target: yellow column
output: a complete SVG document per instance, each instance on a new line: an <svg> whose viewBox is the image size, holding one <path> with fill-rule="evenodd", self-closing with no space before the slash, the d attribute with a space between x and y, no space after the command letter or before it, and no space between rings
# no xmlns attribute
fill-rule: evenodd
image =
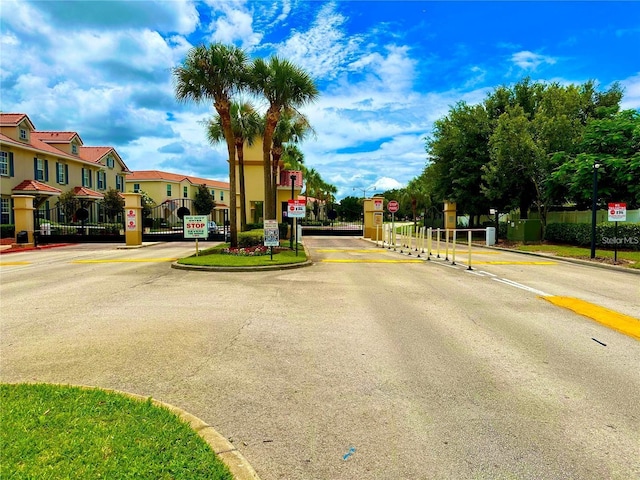
<svg viewBox="0 0 640 480"><path fill-rule="evenodd" d="M364 222L363 235L365 238L376 239L376 223L380 223L380 236L382 231L381 218L383 211L384 200L383 197L374 197L364 200Z"/></svg>
<svg viewBox="0 0 640 480"><path fill-rule="evenodd" d="M14 202L13 212L14 211L15 236L21 231L28 231L28 243L17 244L17 237L15 246L34 246L34 213L35 209L33 205L35 197L30 195L11 195Z"/></svg>
<svg viewBox="0 0 640 480"><path fill-rule="evenodd" d="M457 225L456 218L456 203L454 202L444 201L444 228L449 230L455 229Z"/></svg>
<svg viewBox="0 0 640 480"><path fill-rule="evenodd" d="M142 195L138 193L123 193L125 200L125 238L127 246L138 246L142 244L142 212L141 199Z"/></svg>

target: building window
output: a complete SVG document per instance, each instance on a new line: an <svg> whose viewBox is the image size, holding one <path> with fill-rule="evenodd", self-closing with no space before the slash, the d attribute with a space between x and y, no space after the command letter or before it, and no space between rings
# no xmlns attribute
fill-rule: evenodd
<svg viewBox="0 0 640 480"><path fill-rule="evenodd" d="M215 199L215 190L213 189L211 189L210 194L211 192L211 196Z"/></svg>
<svg viewBox="0 0 640 480"><path fill-rule="evenodd" d="M27 134L27 130L21 128L20 131L20 139L26 141L28 138Z"/></svg>
<svg viewBox="0 0 640 480"><path fill-rule="evenodd" d="M105 190L106 188L106 172L100 171L97 174L97 181L98 189L101 190Z"/></svg>
<svg viewBox="0 0 640 480"><path fill-rule="evenodd" d="M118 192L123 192L124 190L124 184L125 186L124 178L120 175L116 175L116 190L120 191Z"/></svg>
<svg viewBox="0 0 640 480"><path fill-rule="evenodd" d="M10 199L8 198L3 198L5 197L1 198L1 208L0 212L1 214L1 218L0 222L3 224L7 224L11 223L10 220Z"/></svg>
<svg viewBox="0 0 640 480"><path fill-rule="evenodd" d="M220 191L220 201L224 201L224 191Z"/></svg>
<svg viewBox="0 0 640 480"><path fill-rule="evenodd" d="M64 164L60 163L56 163L56 171L57 183L60 184L66 184L66 174L68 167Z"/></svg>
<svg viewBox="0 0 640 480"><path fill-rule="evenodd" d="M115 163L113 157L109 156L108 158L107 156L106 164L108 168L114 168Z"/></svg>
<svg viewBox="0 0 640 480"><path fill-rule="evenodd" d="M183 188L183 197L186 198L188 197L188 188L189 187L185 186Z"/></svg>
<svg viewBox="0 0 640 480"><path fill-rule="evenodd" d="M91 171L88 169L84 169L83 167L82 174L82 186L85 187L90 187L91 185Z"/></svg>
<svg viewBox="0 0 640 480"><path fill-rule="evenodd" d="M167 197L171 197L172 195L171 189L171 185L169 184L167 184L166 193Z"/></svg>
<svg viewBox="0 0 640 480"><path fill-rule="evenodd" d="M134 193L138 193L140 190L140 184L138 183L134 183L133 188Z"/></svg>
<svg viewBox="0 0 640 480"><path fill-rule="evenodd" d="M10 172L9 167L9 153L4 151L0 151L0 175L7 176L9 176Z"/></svg>
<svg viewBox="0 0 640 480"><path fill-rule="evenodd" d="M78 155L76 154L78 154L78 148L76 144L75 143L71 145L72 154Z"/></svg>
<svg viewBox="0 0 640 480"><path fill-rule="evenodd" d="M35 180L40 181L44 181L46 176L45 164L45 160L41 159L36 159L35 178L36 176Z"/></svg>

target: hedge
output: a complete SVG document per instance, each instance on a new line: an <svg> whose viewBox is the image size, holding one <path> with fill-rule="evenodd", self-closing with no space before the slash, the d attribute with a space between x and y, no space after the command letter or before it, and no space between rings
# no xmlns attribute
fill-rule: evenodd
<svg viewBox="0 0 640 480"><path fill-rule="evenodd" d="M1 225L0 226L0 238L11 238L15 236L15 225L11 224L3 224Z"/></svg>
<svg viewBox="0 0 640 480"><path fill-rule="evenodd" d="M600 248L612 249L616 246L621 249L640 250L640 223L628 224L622 221L618 225L617 236L615 232L615 224L612 222L596 224L596 246ZM591 224L559 223L551 223L546 226L545 235L545 241L554 242L580 246L586 246L591 244Z"/></svg>
<svg viewBox="0 0 640 480"><path fill-rule="evenodd" d="M238 247L249 247L262 245L264 242L264 229L258 230L253 230L242 232L238 232Z"/></svg>

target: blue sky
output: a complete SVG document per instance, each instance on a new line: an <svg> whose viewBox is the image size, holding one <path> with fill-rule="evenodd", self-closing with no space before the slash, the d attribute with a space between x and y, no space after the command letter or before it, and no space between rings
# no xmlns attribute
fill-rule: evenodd
<svg viewBox="0 0 640 480"><path fill-rule="evenodd" d="M201 122L214 114L211 106L176 103L170 69L181 62L192 45L213 42L233 43L245 49L250 57L280 55L305 68L315 78L321 93L318 102L304 109L318 135L301 145L308 167L316 168L325 180L338 186L338 197L399 187L421 173L425 163L424 137L430 134L434 120L446 115L450 106L461 100L476 104L498 85L510 85L529 75L534 81L574 83L596 80L603 90L617 80L625 90L623 107L640 109L640 2L485 2L359 1L337 2L289 0L276 2L260 1L52 1L2 0L0 7L0 111L28 114L39 130L77 130L86 145L114 146L132 170L157 169L228 181L225 147L208 145Z"/></svg>

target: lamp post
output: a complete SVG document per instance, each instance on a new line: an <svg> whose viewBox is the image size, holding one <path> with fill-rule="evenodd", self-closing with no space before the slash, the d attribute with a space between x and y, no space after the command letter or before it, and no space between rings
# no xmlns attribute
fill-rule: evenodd
<svg viewBox="0 0 640 480"><path fill-rule="evenodd" d="M364 188L360 187L353 187L353 190L359 190L363 192L363 198L366 198L366 192L369 190L375 191L376 190L376 186L375 185L373 186Z"/></svg>
<svg viewBox="0 0 640 480"><path fill-rule="evenodd" d="M293 246L295 234L295 224L294 226L295 221L294 218L291 218L291 229L290 244L290 248L293 249ZM293 202L294 198L294 187L297 176L293 174L291 176L290 174L291 184L291 199Z"/></svg>
<svg viewBox="0 0 640 480"><path fill-rule="evenodd" d="M597 189L598 191L597 178L598 170L600 167L600 163L594 163L593 168L593 181L592 204L592 211L591 234L591 245L590 258L593 259L595 258L596 230L596 219L597 197Z"/></svg>

